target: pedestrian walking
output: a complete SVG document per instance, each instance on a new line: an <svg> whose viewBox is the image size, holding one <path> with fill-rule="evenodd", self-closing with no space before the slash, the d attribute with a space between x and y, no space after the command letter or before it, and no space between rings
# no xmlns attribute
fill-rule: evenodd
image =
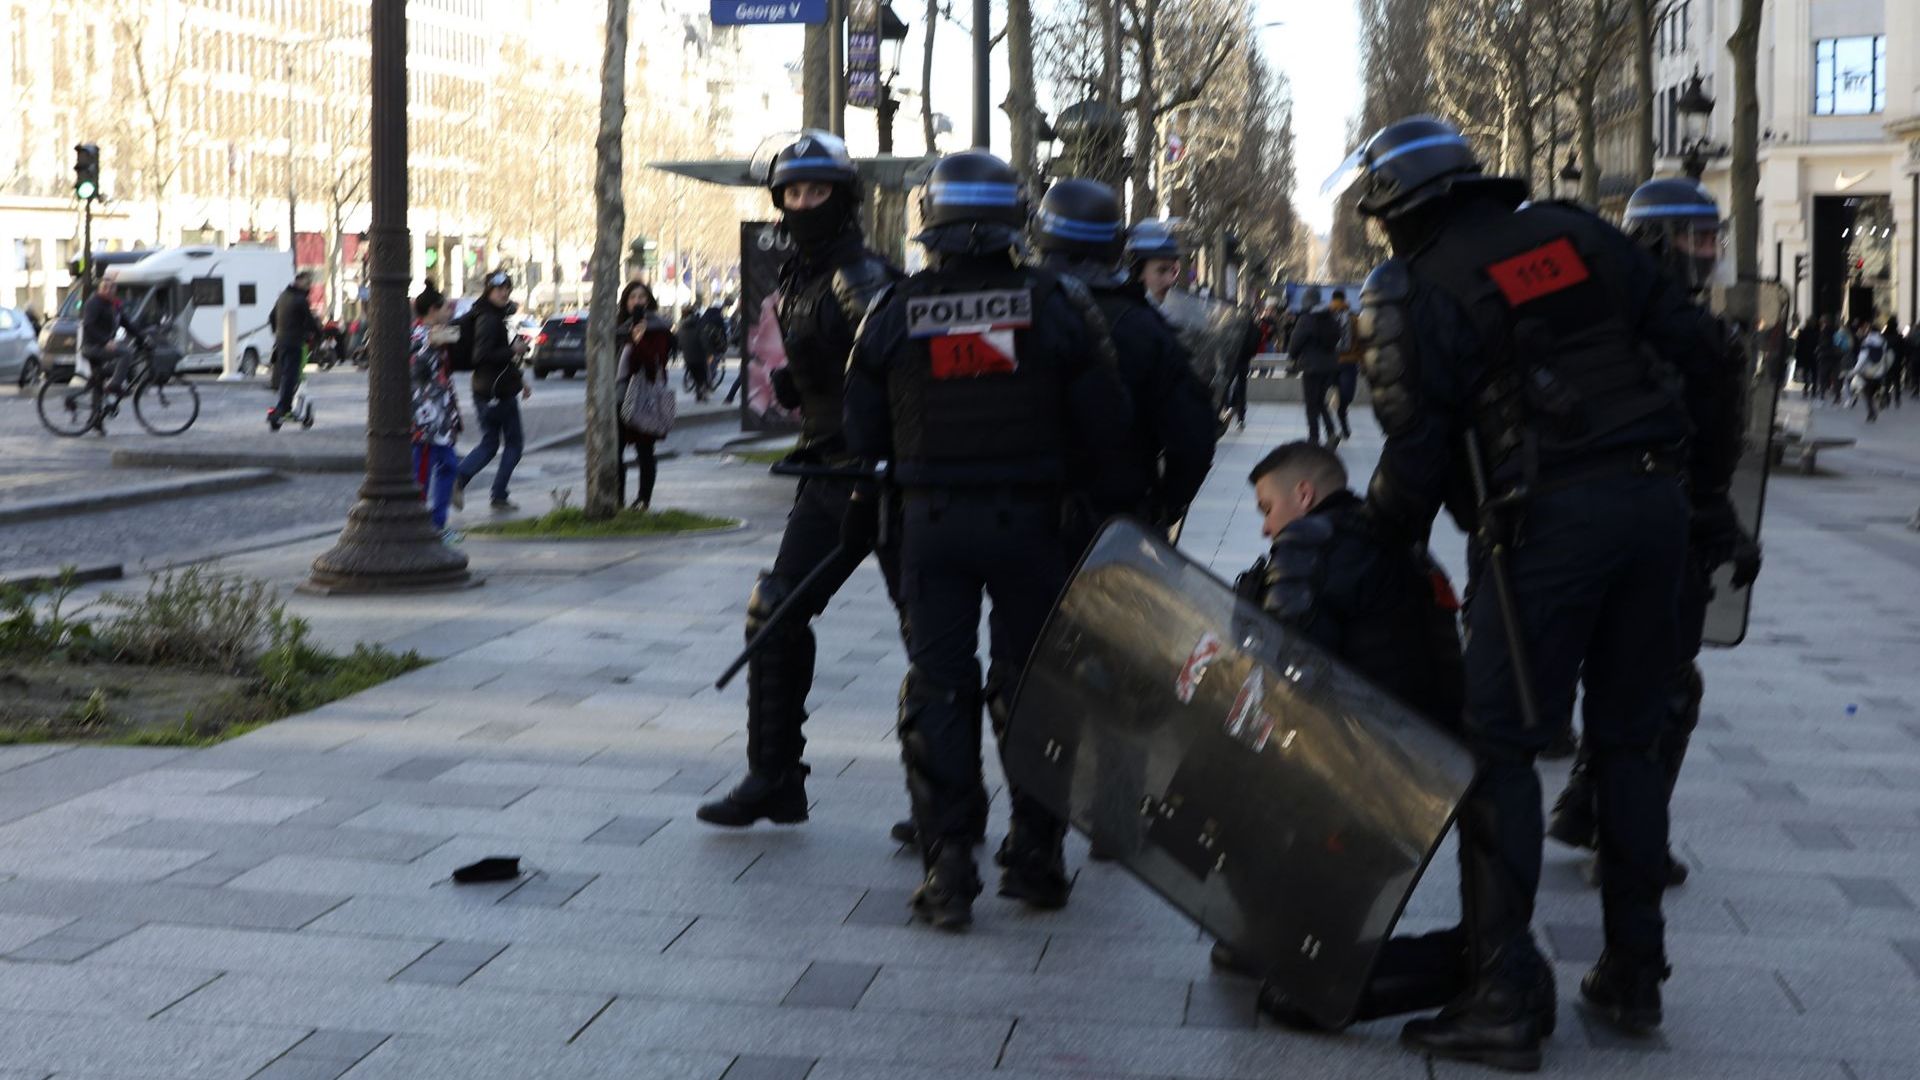
<svg viewBox="0 0 1920 1080"><path fill-rule="evenodd" d="M1885 344L1888 360L1888 370L1884 387L1896 409L1901 407L1905 383L1909 369L1913 366L1912 343L1900 332L1896 316L1890 316L1879 333Z"/></svg>
<svg viewBox="0 0 1920 1080"><path fill-rule="evenodd" d="M522 455L524 438L519 402L532 396L532 388L526 384L519 360L526 354L526 342L510 332L507 322L514 310L511 304L512 277L502 270L487 275L482 296L476 300L466 319L466 331L471 333L472 387L476 415L481 425L481 439L462 462L452 499L455 508L464 508L464 492L475 476L500 454L491 487L491 508L497 512L517 509L509 497L511 476Z"/></svg>
<svg viewBox="0 0 1920 1080"><path fill-rule="evenodd" d="M1309 442L1321 443L1321 431L1324 424L1328 444L1337 444L1341 436L1335 429L1333 417L1329 411L1329 397L1336 391L1339 367L1338 350L1340 331L1332 312L1322 305L1318 288L1309 288L1302 296L1303 311L1288 342L1288 352L1302 373L1304 403L1309 430Z"/></svg>
<svg viewBox="0 0 1920 1080"><path fill-rule="evenodd" d="M413 417L413 459L416 481L428 506L434 527L447 537L447 521L453 489L458 477L460 461L455 448L463 424L447 346L459 336L460 329L448 325L452 309L446 298L435 290L423 290L414 300L415 325L412 332L410 353Z"/></svg>
<svg viewBox="0 0 1920 1080"><path fill-rule="evenodd" d="M1794 338L1793 349L1795 372L1802 384L1804 398L1811 398L1814 393L1818 375L1818 357L1820 348L1818 323L1810 314L1803 321Z"/></svg>
<svg viewBox="0 0 1920 1080"><path fill-rule="evenodd" d="M1833 361L1827 372L1834 404L1842 404L1844 395L1850 390L1849 374L1856 360L1856 343L1857 337L1854 324L1847 320L1837 320L1832 337Z"/></svg>
<svg viewBox="0 0 1920 1080"><path fill-rule="evenodd" d="M1329 306L1339 329L1336 354L1339 365L1337 373L1338 406L1337 413L1343 440L1352 438L1349 420L1349 409L1356 396L1362 354L1354 330L1354 315L1349 306L1344 290L1334 290Z"/></svg>
<svg viewBox="0 0 1920 1080"><path fill-rule="evenodd" d="M678 349L688 376L694 386L696 401L703 403L709 399L709 367L711 348L707 324L696 305L689 304L683 307L675 332Z"/></svg>
<svg viewBox="0 0 1920 1080"><path fill-rule="evenodd" d="M623 406L645 394L672 393L666 375L674 338L666 320L653 311L645 311L628 325L628 339L622 350L616 374L617 395ZM644 512L650 509L657 473L656 445L663 433L643 430L623 415L619 428L619 501L626 502L626 446L634 447L639 483L632 506ZM630 385L631 379L640 379L646 385L637 390Z"/></svg>
<svg viewBox="0 0 1920 1080"><path fill-rule="evenodd" d="M1877 422L1879 399L1891 367L1886 342L1879 331L1869 324L1864 324L1855 355L1855 363L1847 378L1849 389L1855 400L1864 399L1867 407L1867 423Z"/></svg>
<svg viewBox="0 0 1920 1080"><path fill-rule="evenodd" d="M294 399L300 383L305 351L321 334L321 326L311 307L312 273L301 269L278 298L269 316L269 325L275 337L271 360L279 396L276 405L267 412L267 423L276 432L292 414Z"/></svg>

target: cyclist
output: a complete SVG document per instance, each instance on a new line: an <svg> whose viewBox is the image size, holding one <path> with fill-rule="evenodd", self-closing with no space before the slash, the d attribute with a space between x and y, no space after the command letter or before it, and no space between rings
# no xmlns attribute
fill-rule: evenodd
<svg viewBox="0 0 1920 1080"><path fill-rule="evenodd" d="M89 385L97 389L111 361L111 377L107 383L108 391L115 394L125 394L127 371L132 352L115 340L118 330L125 329L130 336L138 336L139 330L128 318L117 296L117 276L115 268L108 268L93 294L82 305L80 355L88 361L91 369Z"/></svg>

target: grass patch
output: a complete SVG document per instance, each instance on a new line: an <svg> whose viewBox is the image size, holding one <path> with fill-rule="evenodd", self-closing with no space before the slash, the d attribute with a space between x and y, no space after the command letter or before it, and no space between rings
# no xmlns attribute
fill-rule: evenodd
<svg viewBox="0 0 1920 1080"><path fill-rule="evenodd" d="M306 621L290 616L267 584L193 569L156 577L143 597L108 596L97 604L111 613L97 624L87 614L95 605L73 606L71 577L36 593L0 590L0 745L56 741L131 746L204 747L250 732L275 720L324 705L426 665L421 656L360 644L344 657L312 646Z"/></svg>
<svg viewBox="0 0 1920 1080"><path fill-rule="evenodd" d="M596 521L588 519L584 509L562 505L540 517L512 521L477 525L466 531L471 535L534 539L597 538L661 535L726 528L738 525L737 519L718 517L674 509L640 511L635 509L623 509L611 518Z"/></svg>

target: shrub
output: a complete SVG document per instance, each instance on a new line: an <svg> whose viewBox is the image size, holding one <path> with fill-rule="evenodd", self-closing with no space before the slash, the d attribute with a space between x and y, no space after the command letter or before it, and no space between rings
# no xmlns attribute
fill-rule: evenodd
<svg viewBox="0 0 1920 1080"><path fill-rule="evenodd" d="M242 672L270 643L271 629L284 619L284 605L266 582L210 573L198 566L179 571L167 571L152 580L143 597L107 596L104 602L122 612L102 629L121 659L140 664L168 663L233 673Z"/></svg>

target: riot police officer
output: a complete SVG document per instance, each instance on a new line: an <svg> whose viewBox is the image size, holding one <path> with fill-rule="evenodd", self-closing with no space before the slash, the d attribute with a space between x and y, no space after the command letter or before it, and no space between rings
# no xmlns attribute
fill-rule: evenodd
<svg viewBox="0 0 1920 1080"><path fill-rule="evenodd" d="M1043 197L1033 223L1033 240L1046 270L1079 280L1090 290L1108 326L1119 371L1134 406L1121 465L1132 473L1126 504L1099 508L1099 518L1115 513L1131 513L1164 531L1179 522L1207 477L1215 451L1213 408L1171 326L1147 300L1145 290L1119 267L1125 241L1121 206L1112 188L1095 180L1069 179L1054 184ZM1090 541L1097 520L1087 519L1070 547L1075 557Z"/></svg>
<svg viewBox="0 0 1920 1080"><path fill-rule="evenodd" d="M1686 569L1680 592L1678 654L1666 700L1667 724L1657 746L1669 803L1699 714L1704 685L1696 660L1702 645L1708 603L1713 596L1712 575L1719 566L1732 562L1734 587L1750 585L1760 572L1760 551L1722 492L1694 491L1696 510L1691 524ZM1656 179L1641 185L1629 199L1624 219L1628 234L1650 252L1667 275L1699 300L1707 289L1719 256L1721 219L1717 203L1695 182L1682 179ZM1567 786L1553 808L1547 834L1564 843L1586 849L1597 848L1597 794L1591 754L1582 746ZM1697 451L1725 461L1739 457L1744 395L1730 392L1718 398L1725 415L1710 433L1724 444L1707 447L1704 436L1696 440ZM1722 322L1718 360L1726 365L1729 380L1739 386L1747 373L1745 351L1737 334ZM1668 853L1668 885L1680 885L1687 877L1686 865Z"/></svg>
<svg viewBox="0 0 1920 1080"><path fill-rule="evenodd" d="M1132 280L1142 287L1148 299L1157 306L1163 304L1179 278L1180 262L1184 255L1177 236L1169 222L1157 219L1146 219L1135 224L1128 232L1124 252Z"/></svg>
<svg viewBox="0 0 1920 1080"><path fill-rule="evenodd" d="M901 566L910 665L901 690L899 730L926 880L912 899L916 916L946 930L966 928L980 884L970 844L987 806L980 755L982 698L1002 731L1021 670L1069 570L1060 529L1062 497L1075 483L1089 482L1097 502L1122 497L1116 416L1130 408L1117 373L1095 346L1107 333L1096 307L1078 282L1017 262L1028 207L1013 169L984 150L950 154L934 167L920 198L929 268L894 287L872 306L856 343L845 394L848 450L866 460L889 461L902 504ZM1062 858L1063 822L1013 789L1011 830L1002 848L1000 893L1044 909L1064 905L1070 888ZM976 652L982 593L991 599L991 662L984 689ZM849 507L845 531L856 538L872 534L879 513L871 500L857 498ZM1092 471L1075 477L1075 462Z"/></svg>
<svg viewBox="0 0 1920 1080"><path fill-rule="evenodd" d="M1714 395L1724 391L1711 323L1624 234L1576 207L1526 204L1522 181L1485 176L1466 139L1443 121L1420 116L1387 125L1350 158L1361 213L1382 220L1395 256L1372 273L1363 290L1367 372L1386 442L1368 494L1368 510L1383 529L1423 538L1444 503L1472 536L1466 652L1466 738L1480 769L1459 817L1472 987L1435 1017L1408 1023L1402 1041L1428 1054L1533 1069L1555 1018L1555 982L1530 933L1544 837L1535 757L1552 736L1533 703L1571 703L1577 681L1585 685L1585 728L1598 798L1605 950L1580 990L1597 1012L1625 1030L1646 1031L1661 1020L1660 984L1668 974L1660 899L1667 872L1665 783L1652 752L1664 723L1665 680L1645 676L1669 668L1676 653L1676 610L1689 515L1687 472L1699 499L1724 491L1732 462L1715 459ZM1689 454L1686 438L1696 426L1707 435Z"/></svg>
<svg viewBox="0 0 1920 1080"><path fill-rule="evenodd" d="M812 465L853 467L842 431L844 379L855 330L871 299L898 275L864 245L859 220L860 178L843 142L833 134L809 130L779 152L772 162L767 182L784 231L797 251L782 269L778 317L788 362L771 377L779 401L800 411L803 429L791 460ZM782 824L807 820L803 727L815 663L815 639L809 624L874 547L871 537L862 545L841 545L841 521L856 483L850 479L807 477L801 480L773 568L759 576L749 600L745 635L750 641L801 581L840 546L835 565L748 663L747 776L725 797L699 807L697 817L716 826L744 827L763 819ZM890 596L899 595L892 550L877 553Z"/></svg>

